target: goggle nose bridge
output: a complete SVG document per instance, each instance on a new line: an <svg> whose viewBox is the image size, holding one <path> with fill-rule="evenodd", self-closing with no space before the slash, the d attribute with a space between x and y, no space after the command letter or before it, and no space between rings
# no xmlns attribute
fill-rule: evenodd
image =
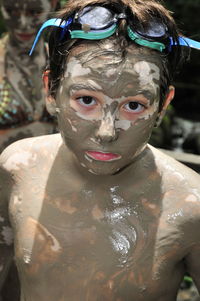
<svg viewBox="0 0 200 301"><path fill-rule="evenodd" d="M126 19L127 17L128 16L124 13L120 13L118 16L118 19Z"/></svg>

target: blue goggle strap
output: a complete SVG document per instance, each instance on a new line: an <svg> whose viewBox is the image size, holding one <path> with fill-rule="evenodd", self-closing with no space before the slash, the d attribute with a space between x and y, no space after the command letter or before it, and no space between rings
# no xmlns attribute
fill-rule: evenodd
<svg viewBox="0 0 200 301"><path fill-rule="evenodd" d="M52 18L54 19L50 19L43 24L37 34L31 49L29 53L30 57L31 56L40 37L44 29L51 26L58 27L62 28L62 29L66 30L68 27L72 22L72 18L70 18L66 21L62 21L62 19L58 18Z"/></svg>
<svg viewBox="0 0 200 301"><path fill-rule="evenodd" d="M192 48L199 50L200 50L200 42L196 41L186 37L179 36L179 44L180 46L184 46ZM172 44L172 46L177 44L175 43L174 43L172 38L170 36L171 46Z"/></svg>

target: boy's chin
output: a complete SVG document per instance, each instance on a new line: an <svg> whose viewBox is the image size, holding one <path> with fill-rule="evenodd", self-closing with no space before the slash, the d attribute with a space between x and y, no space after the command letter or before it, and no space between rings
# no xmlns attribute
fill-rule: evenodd
<svg viewBox="0 0 200 301"><path fill-rule="evenodd" d="M110 176L115 174L116 172L117 174L117 171L103 170L104 169L98 170L94 169L96 170L90 169L89 168L88 172L94 175L101 176Z"/></svg>
<svg viewBox="0 0 200 301"><path fill-rule="evenodd" d="M114 175L119 172L121 168L120 169L119 165L115 165L111 163L107 163L97 162L100 164L88 164L90 165L86 167L87 171L91 174L99 176L110 176Z"/></svg>

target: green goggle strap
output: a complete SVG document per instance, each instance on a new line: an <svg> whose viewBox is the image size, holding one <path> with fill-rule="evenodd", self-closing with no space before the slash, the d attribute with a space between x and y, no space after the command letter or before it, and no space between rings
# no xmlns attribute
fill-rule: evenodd
<svg viewBox="0 0 200 301"><path fill-rule="evenodd" d="M133 32L129 26L127 27L128 35L132 41L133 40L136 43L142 46L143 46L157 50L161 52L167 47L162 43L158 42L154 42L148 41L144 39L141 39L137 34Z"/></svg>
<svg viewBox="0 0 200 301"><path fill-rule="evenodd" d="M103 32L97 31L90 31L76 30L71 31L70 34L72 39L75 38L79 38L83 39L92 40L104 39L111 36L116 32L117 26L118 25L115 25L107 31L101 31Z"/></svg>
<svg viewBox="0 0 200 301"><path fill-rule="evenodd" d="M94 32L88 31L88 32L81 30L75 30L70 32L71 38L78 38L91 40L95 40L102 39L112 36L115 32L117 28L117 25L113 25L112 28L107 31L97 32L99 31L92 31ZM139 45L157 50L161 52L167 47L162 43L158 42L154 42L148 41L144 39L141 39L137 34L133 32L129 26L127 28L128 35L132 41L133 41Z"/></svg>

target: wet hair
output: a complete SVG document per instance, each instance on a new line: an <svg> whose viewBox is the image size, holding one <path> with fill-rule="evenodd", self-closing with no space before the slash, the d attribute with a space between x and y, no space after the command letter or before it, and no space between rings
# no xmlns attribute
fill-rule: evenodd
<svg viewBox="0 0 200 301"><path fill-rule="evenodd" d="M66 6L56 15L63 20L66 20L76 12L89 5L100 5L111 9L117 13L126 12L128 19L132 16L145 28L153 18L159 18L168 29L169 34L177 44L177 46L173 46L173 50L169 52L165 52L161 53L155 50L149 49L149 53L153 53L159 57L162 65L162 70L160 88L160 109L161 109L167 92L170 85L178 68L185 59L186 55L178 44L179 31L171 13L157 0L80 0L68 0ZM66 38L61 40L61 28L53 28L49 40L49 63L47 67L49 71L49 86L50 94L54 97L56 97L56 93L61 79L64 73L66 66L67 58L71 50L80 45L94 43L101 45L106 42L104 40L92 41L77 39L70 39L66 33ZM126 52L127 46L135 44L135 47L143 48L145 47L137 45L128 37L126 28L128 24L124 18L121 22L117 31L110 39L114 39L120 47L121 57L122 59L126 57ZM116 52L120 52L118 48Z"/></svg>

